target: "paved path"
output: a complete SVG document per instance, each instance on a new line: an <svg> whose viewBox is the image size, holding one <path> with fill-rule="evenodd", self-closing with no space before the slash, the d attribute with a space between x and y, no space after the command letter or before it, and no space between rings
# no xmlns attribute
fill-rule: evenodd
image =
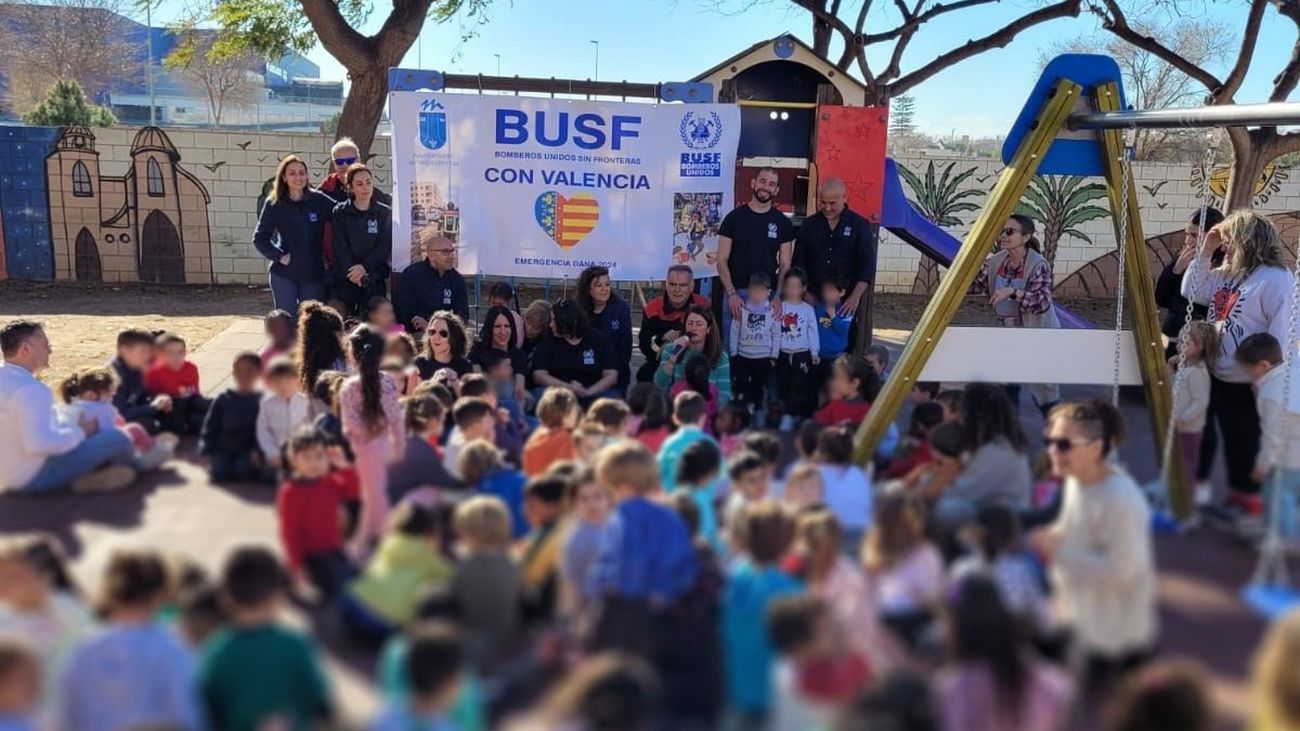
<svg viewBox="0 0 1300 731"><path fill-rule="evenodd" d="M111 551L118 546L146 544L189 556L214 571L231 547L251 543L276 546L276 526L272 509L273 493L269 488L221 488L210 485L202 468L191 459L182 459L127 491L110 495L31 497L0 496L0 534L47 532L60 538L74 558L77 577L92 591ZM1196 656L1211 670L1220 707L1239 714L1245 707L1244 681L1249 660L1264 624L1241 604L1235 593L1249 577L1254 557L1239 544L1220 534L1202 529L1182 537L1158 537L1163 653ZM374 708L370 654L366 649L330 644L326 656L348 717L361 719ZM261 322L242 319L194 352L193 357L210 394L223 388L234 353L262 346ZM1127 404L1124 409L1133 433L1121 453L1140 480L1154 476L1154 451L1142 406ZM907 331L881 331L880 338L899 352ZM318 625L328 620L297 609L290 615L293 622ZM1032 436L1041 430L1041 417L1025 408L1026 428ZM1070 389L1067 396L1087 393Z"/></svg>

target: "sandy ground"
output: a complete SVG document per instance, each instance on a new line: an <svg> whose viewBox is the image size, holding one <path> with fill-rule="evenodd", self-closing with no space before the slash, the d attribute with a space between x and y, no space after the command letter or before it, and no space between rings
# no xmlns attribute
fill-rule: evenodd
<svg viewBox="0 0 1300 731"><path fill-rule="evenodd" d="M0 285L0 322L18 318L31 318L43 322L54 349L50 370L42 377L52 384L77 367L106 362L114 354L116 333L129 327L173 331L185 338L191 352L224 330L236 319L261 316L270 309L270 296L266 288L239 286L215 287L168 287L156 285L103 285L2 281Z"/></svg>

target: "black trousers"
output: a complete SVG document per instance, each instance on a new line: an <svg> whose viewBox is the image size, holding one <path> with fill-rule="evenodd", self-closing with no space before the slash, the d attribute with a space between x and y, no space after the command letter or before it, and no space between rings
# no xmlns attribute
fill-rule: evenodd
<svg viewBox="0 0 1300 731"><path fill-rule="evenodd" d="M310 581L326 599L331 599L338 595L344 585L352 576L354 572L347 558L340 549L323 553L307 556L305 560L305 566Z"/></svg>
<svg viewBox="0 0 1300 731"><path fill-rule="evenodd" d="M332 291L334 297L343 303L347 311L342 314L346 317L364 318L364 307L370 299L377 296L387 296L388 292L387 281L386 277L371 276L369 281L365 287L355 285L344 277L345 273L340 273L340 278L335 281Z"/></svg>
<svg viewBox="0 0 1300 731"><path fill-rule="evenodd" d="M235 454L215 452L209 455L211 460L210 475L212 482L217 483L271 482L274 477L273 471L268 469L261 459L260 453L252 452L245 454Z"/></svg>
<svg viewBox="0 0 1300 731"><path fill-rule="evenodd" d="M749 358L737 355L730 360L733 399L738 403L752 410L765 406L767 384L772 368L772 364L770 358Z"/></svg>
<svg viewBox="0 0 1300 731"><path fill-rule="evenodd" d="M170 411L158 414L158 421L162 431L170 432L180 436L199 433L210 404L209 400L199 395L172 398L172 407Z"/></svg>
<svg viewBox="0 0 1300 731"><path fill-rule="evenodd" d="M1230 489L1249 494L1259 494L1261 485L1250 477L1260 447L1261 437L1261 428L1253 390L1250 383L1232 383L1221 380L1211 375L1210 410L1222 437Z"/></svg>
<svg viewBox="0 0 1300 731"><path fill-rule="evenodd" d="M812 382L812 353L807 351L792 353L780 353L777 360L778 394L784 408L784 413L791 416L797 420L809 417L815 404L816 395Z"/></svg>

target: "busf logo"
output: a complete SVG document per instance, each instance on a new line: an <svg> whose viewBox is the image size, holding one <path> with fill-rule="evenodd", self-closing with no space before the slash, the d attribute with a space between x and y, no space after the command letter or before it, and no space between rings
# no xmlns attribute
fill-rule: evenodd
<svg viewBox="0 0 1300 731"><path fill-rule="evenodd" d="M442 148L448 141L445 107L436 99L431 98L424 101L421 105L419 113L419 136L420 142L426 149L435 150Z"/></svg>

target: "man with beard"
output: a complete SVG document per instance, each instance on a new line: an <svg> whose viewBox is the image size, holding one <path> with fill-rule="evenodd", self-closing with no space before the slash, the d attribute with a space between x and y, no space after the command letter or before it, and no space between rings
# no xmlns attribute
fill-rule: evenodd
<svg viewBox="0 0 1300 731"><path fill-rule="evenodd" d="M667 272L663 294L649 301L645 306L637 343L645 358L645 364L638 370L637 380L641 382L652 381L659 364L660 350L684 333L683 322L688 309L693 305L708 307L710 302L702 296L693 293L693 271L688 265L673 265Z"/></svg>
<svg viewBox="0 0 1300 731"><path fill-rule="evenodd" d="M823 286L829 282L847 284L847 292L834 315L855 317L850 343L853 352L860 354L871 344L870 303L871 286L876 270L876 240L868 220L846 207L847 192L843 180L831 178L820 183L818 199L818 212L805 219L798 232L794 255L795 266L802 268L809 275L807 298L811 301L822 296Z"/></svg>
<svg viewBox="0 0 1300 731"><path fill-rule="evenodd" d="M743 293L737 291L737 287L746 287L753 273L759 270L769 274L777 285L772 299L774 308L778 308L780 283L791 264L795 231L788 218L773 207L772 202L779 189L779 177L773 168L762 168L751 181L752 196L748 203L728 213L721 221L717 251L717 270L724 294L722 310L722 342L728 342L732 319L740 316L745 300Z"/></svg>

